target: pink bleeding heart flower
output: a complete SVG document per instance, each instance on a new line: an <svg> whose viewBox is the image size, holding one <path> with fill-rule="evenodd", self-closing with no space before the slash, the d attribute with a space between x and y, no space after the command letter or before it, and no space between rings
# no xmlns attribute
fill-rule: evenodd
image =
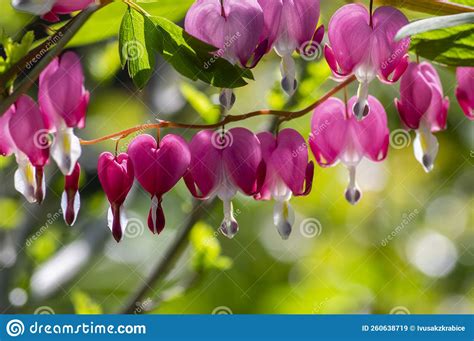
<svg viewBox="0 0 474 341"><path fill-rule="evenodd" d="M325 58L336 77L345 77L351 74L355 74L359 82L358 98L354 110L356 116L360 119L368 113L367 102L369 84L377 75L383 82L396 82L404 72L408 64L408 50L411 39L407 38L397 42L394 38L399 29L408 24L408 20L403 13L393 7L385 6L377 8L371 16L366 8L360 4L348 4L337 10L330 20L328 29L329 45L325 47Z"/></svg>
<svg viewBox="0 0 474 341"><path fill-rule="evenodd" d="M81 148L80 141L74 133L74 128L83 128L85 125L85 117L89 100L89 92L85 90L84 83L84 77L79 57L74 52L66 52L61 57L55 58L41 74L39 81L39 92L38 96L40 107L44 115L48 117L50 130L54 132L54 138L51 148L51 155L64 175L70 175L73 171L75 165L81 154Z"/></svg>
<svg viewBox="0 0 474 341"><path fill-rule="evenodd" d="M162 207L162 199L163 195L172 189L182 177L189 165L191 158L189 148L185 140L179 136L171 134L166 135L160 142L158 147L156 141L152 136L144 134L137 137L129 144L128 153L133 164L136 178L141 185L147 192L151 194L152 203L148 218L148 225L151 231L158 234L162 231L165 225L165 219Z"/></svg>
<svg viewBox="0 0 474 341"><path fill-rule="evenodd" d="M223 201L224 211L224 218L220 227L223 234L230 238L234 237L238 230L238 224L233 215L232 199L239 190L246 195L254 195L259 192L265 172L259 140L252 132L244 128L234 128L227 131L221 131L203 130L196 134L190 142L191 160L189 168L184 177L187 186L194 197L201 199L206 199L216 196Z"/></svg>
<svg viewBox="0 0 474 341"><path fill-rule="evenodd" d="M317 27L320 14L320 0L258 0L258 1L264 12L265 25L261 40L268 39L268 49L274 47L276 52L282 59L281 65L282 81L281 80L282 87L291 97L297 88L296 71L295 63L292 57L292 53L296 51L303 55L304 58L308 60L317 58L321 50L321 43L324 36L324 26Z"/></svg>
<svg viewBox="0 0 474 341"><path fill-rule="evenodd" d="M134 169L131 161L129 157L126 153L122 153L116 156L108 152L104 152L99 156L98 163L98 174L99 180L110 204L108 212L108 225L112 232L113 237L117 242L121 241L128 223L127 215L123 205L130 190L133 184L134 178Z"/></svg>
<svg viewBox="0 0 474 341"><path fill-rule="evenodd" d="M31 203L35 202L40 203L44 200L45 194L45 190L44 167L48 161L49 157L49 149L50 143L46 120L33 100L26 95L22 95L10 109L10 118L8 123L8 127L11 138L15 146L15 153L17 162L19 167L15 174L15 187Z"/></svg>
<svg viewBox="0 0 474 341"><path fill-rule="evenodd" d="M456 96L459 103L462 109L465 114L470 120L474 120L474 67L457 67L456 74L458 85L456 89Z"/></svg>
<svg viewBox="0 0 474 341"><path fill-rule="evenodd" d="M259 42L260 36L264 28L264 13L256 0L196 0L188 11L185 20L185 30L191 35L219 49L214 55L217 58L223 58L233 64L238 64L243 67L253 68L257 64L267 50L267 41ZM220 96L220 101L223 107L229 110L235 101L235 97L231 89L223 89Z"/></svg>
<svg viewBox="0 0 474 341"><path fill-rule="evenodd" d="M257 200L268 200L272 198L275 200L274 215L274 223L279 233L283 239L288 239L295 219L293 210L290 205L289 201L293 195L298 196L304 196L309 194L311 190L314 171L314 166L313 162L308 162L308 150L307 145L303 137L296 131L292 129L284 129L278 133L277 137L268 132L259 133L257 136L261 144L262 156L266 166L266 174L264 183L259 193L254 196Z"/></svg>
<svg viewBox="0 0 474 341"><path fill-rule="evenodd" d="M73 12L81 10L96 2L95 0L12 0L12 6L18 10L30 13L36 15L41 15L43 19L53 22L59 21L58 15L64 14L68 14Z"/></svg>
<svg viewBox="0 0 474 341"><path fill-rule="evenodd" d="M446 129L447 120L447 114L449 106L449 98L443 98L443 88L438 73L432 65L426 62L419 63L411 62L401 80L400 89L400 100L395 99L395 104L402 120L404 124L407 128L416 130L416 138L414 142L414 151L416 159L422 164L426 172L432 171L439 148L439 144L433 133Z"/></svg>
<svg viewBox="0 0 474 341"><path fill-rule="evenodd" d="M388 152L389 136L386 113L383 106L375 97L368 96L370 115L359 122L351 112L357 97L351 98L347 104L336 98L330 98L315 109L311 123L311 131L309 142L312 151L318 163L323 167L334 166L339 160L349 169L349 185L344 195L350 204L355 204L361 199L361 192L356 183L356 167L364 157L376 162L384 160Z"/></svg>
<svg viewBox="0 0 474 341"><path fill-rule="evenodd" d="M76 163L73 171L71 175L65 176L64 190L62 194L61 207L63 214L64 221L70 226L74 225L80 208L79 182L81 169L79 163Z"/></svg>

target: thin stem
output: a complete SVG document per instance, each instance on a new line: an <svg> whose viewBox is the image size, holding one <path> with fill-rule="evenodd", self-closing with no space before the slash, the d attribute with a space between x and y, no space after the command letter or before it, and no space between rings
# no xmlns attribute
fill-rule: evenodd
<svg viewBox="0 0 474 341"><path fill-rule="evenodd" d="M322 103L335 94L350 84L356 79L355 76L351 76L351 77L340 83L317 100L312 104L302 110L293 112L280 110L267 110L269 109L255 111L239 115L228 115L218 123L206 125L204 124L187 124L161 120L157 123L150 123L137 126L92 140L81 140L81 145L92 145L118 137L125 137L135 132L151 129L164 128L204 129L215 129L223 126L229 123L241 121L258 116L266 116L270 115L279 117L283 121L288 121L305 115L313 110Z"/></svg>
<svg viewBox="0 0 474 341"><path fill-rule="evenodd" d="M0 102L0 115L7 111L10 106L23 94L27 92L37 79L42 71L46 68L55 57L59 55L67 44L79 30L88 19L99 7L98 5L91 5L72 19L58 31L58 33L33 50L11 69L14 71L7 72L0 80L0 84L5 84L4 81L8 81L16 73L20 70L22 71L42 51L46 51L50 50L36 65L28 75L21 80L15 90L4 100ZM55 36L60 38L54 47L51 48L51 44L54 43Z"/></svg>
<svg viewBox="0 0 474 341"><path fill-rule="evenodd" d="M373 27L373 0L370 0L370 27Z"/></svg>

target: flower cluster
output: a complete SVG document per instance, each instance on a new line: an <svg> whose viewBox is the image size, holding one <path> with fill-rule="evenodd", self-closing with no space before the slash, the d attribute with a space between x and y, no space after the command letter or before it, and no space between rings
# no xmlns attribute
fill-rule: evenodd
<svg viewBox="0 0 474 341"><path fill-rule="evenodd" d="M230 239L238 232L239 226L233 214L232 200L238 192L258 200L275 200L274 223L283 240L289 237L295 217L289 201L294 196L307 196L312 189L314 165L309 159L309 148L320 167L330 167L340 162L348 169L350 181L344 195L349 203L355 204L363 197L356 181L357 166L363 158L379 163L387 157L390 136L384 104L369 94L369 84L376 78L389 85L400 80L400 98L394 101L404 127L416 131L414 155L427 172L432 171L439 147L435 133L446 129L449 100L444 95L440 78L435 68L427 62L410 62L408 56L409 38L395 42L395 34L409 21L398 9L385 6L377 8L373 13L360 4L347 4L335 12L328 25L328 43L324 49L326 60L337 80L355 76L359 82L358 94L345 102L335 97L328 98L315 108L311 122L311 131L308 142L294 129L284 129L274 134L267 132L255 133L242 127L198 131L189 142L172 133L159 140L147 134L136 136L124 154L101 153L98 162L98 177L110 204L108 224L117 243L123 238L128 220L124 205L135 179L150 196L148 226L152 233L158 234L165 228L165 215L161 206L164 197L182 178L193 197L204 201L216 197L223 201L223 219L219 229ZM73 226L80 206L79 189L81 143L74 133L74 128L84 128L89 95L84 86L84 78L79 59L73 52L67 52L54 60L42 73L39 80L38 103L24 94L0 118L0 152L3 156L14 154L19 165L14 178L15 187L30 202L42 203L46 192L44 169L51 156L65 177L65 187L61 204L66 223ZM242 67L254 68L261 58L273 48L281 58L282 89L291 96L297 87L294 53L308 54L307 46L320 46L324 36L324 26L318 26L320 11L318 0L197 0L188 11L185 22L186 32L220 49L216 55ZM456 96L463 111L470 120L474 119L474 67L458 68ZM89 5L93 1L79 1L73 5L57 0L47 0L44 8L32 8L37 2L14 0L14 6L49 16L70 12ZM228 110L236 99L231 90L225 88L220 95L221 104Z"/></svg>
<svg viewBox="0 0 474 341"><path fill-rule="evenodd" d="M197 38L218 48L218 54L233 64L238 64L243 67L253 68L257 65L261 58L273 48L281 58L282 88L291 96L297 88L296 69L292 54L295 50L303 54L312 53L312 47L320 45L324 35L324 26L317 27L320 13L320 0L197 0L192 6L186 15L185 24L186 31ZM223 89L219 100L225 109L229 110L235 101L235 97L232 91L228 89Z"/></svg>
<svg viewBox="0 0 474 341"><path fill-rule="evenodd" d="M80 172L80 167L77 162L81 154L81 147L79 139L74 135L74 128L84 128L86 112L89 100L89 93L85 89L82 68L78 56L71 52L66 52L60 57L54 59L40 75L38 97L39 106L30 96L22 95L0 119L0 153L4 156L14 154L19 167L14 176L15 188L31 203L41 203L44 199L46 192L44 169L51 156L65 177L65 190L62 197L62 204L65 221L70 225L74 223L79 207L78 185Z"/></svg>

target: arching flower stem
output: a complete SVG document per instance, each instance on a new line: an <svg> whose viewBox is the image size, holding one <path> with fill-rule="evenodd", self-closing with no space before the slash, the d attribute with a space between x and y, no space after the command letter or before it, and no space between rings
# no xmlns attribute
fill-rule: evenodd
<svg viewBox="0 0 474 341"><path fill-rule="evenodd" d="M288 121L301 117L313 111L318 106L332 96L356 80L355 76L352 76L340 83L310 105L302 110L296 111L271 110L267 109L255 111L239 115L227 115L218 123L206 125L204 124L187 124L161 120L156 123L151 123L139 125L131 128L91 140L82 140L80 141L82 145L92 145L112 139L120 138L124 138L138 131L142 131L151 129L170 128L197 129L217 129L229 123L241 121L254 117L267 115L279 117L281 122Z"/></svg>

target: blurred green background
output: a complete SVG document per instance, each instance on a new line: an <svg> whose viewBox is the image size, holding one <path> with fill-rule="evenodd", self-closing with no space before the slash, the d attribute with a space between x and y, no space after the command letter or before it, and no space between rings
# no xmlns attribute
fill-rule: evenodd
<svg viewBox="0 0 474 341"><path fill-rule="evenodd" d="M256 201L239 195L233 203L241 232L231 241L216 231L222 219L222 203L205 207L180 258L160 280L149 287L146 295L136 302L135 312L183 314L238 313L278 314L379 313L474 313L474 172L474 127L462 113L454 97L455 82L454 69L438 67L446 94L451 100L448 129L438 134L440 150L434 171L427 175L413 156L413 132L408 134L397 131L402 127L392 101L398 94L398 85L390 86L374 81L369 90L385 105L391 130L395 132L387 160L378 164L365 161L358 167L358 181L364 197L355 208L346 202L343 195L347 182L347 171L342 165L327 169L316 168L313 190L309 197L291 199L297 215L290 240L282 241L272 222L273 203ZM194 203L182 181L163 199L167 225L161 236L153 236L145 226L150 202L149 195L136 185L126 203L132 218L126 238L119 244L115 243L106 224L107 203L96 175L97 156L104 150L114 151L114 141L83 148L81 190L82 207L75 227L66 227L59 212L63 180L54 164L47 166L48 189L46 201L39 207L27 204L13 188L14 157L0 159L0 311L19 313L117 313L148 277L192 212ZM190 123L214 122L219 115L216 103L218 90L184 80L160 58L151 83L142 91L137 91L120 66L116 34L125 6L118 3L100 10L73 42L76 52L81 55L91 97L86 128L78 134L85 139L98 137L158 118ZM238 114L265 108L299 109L312 102L335 85L324 60L306 61L298 58L299 91L289 103L280 90L279 59L272 51L254 71L256 81L236 91L237 101L231 113ZM40 32L44 29L37 19L14 12L6 0L0 3L0 28L18 39L27 28ZM180 22L192 1L160 1L160 5L144 4L150 12ZM271 117L251 119L237 124L258 132L268 128ZM321 21L326 27L331 16L345 1L324 1ZM297 130L308 138L310 115L283 125ZM120 149L125 150L131 137L120 143ZM179 130L189 140L194 132ZM426 17L419 13L406 13L412 18ZM356 91L356 85L347 88L351 97ZM30 95L35 96L38 88L34 85Z"/></svg>

